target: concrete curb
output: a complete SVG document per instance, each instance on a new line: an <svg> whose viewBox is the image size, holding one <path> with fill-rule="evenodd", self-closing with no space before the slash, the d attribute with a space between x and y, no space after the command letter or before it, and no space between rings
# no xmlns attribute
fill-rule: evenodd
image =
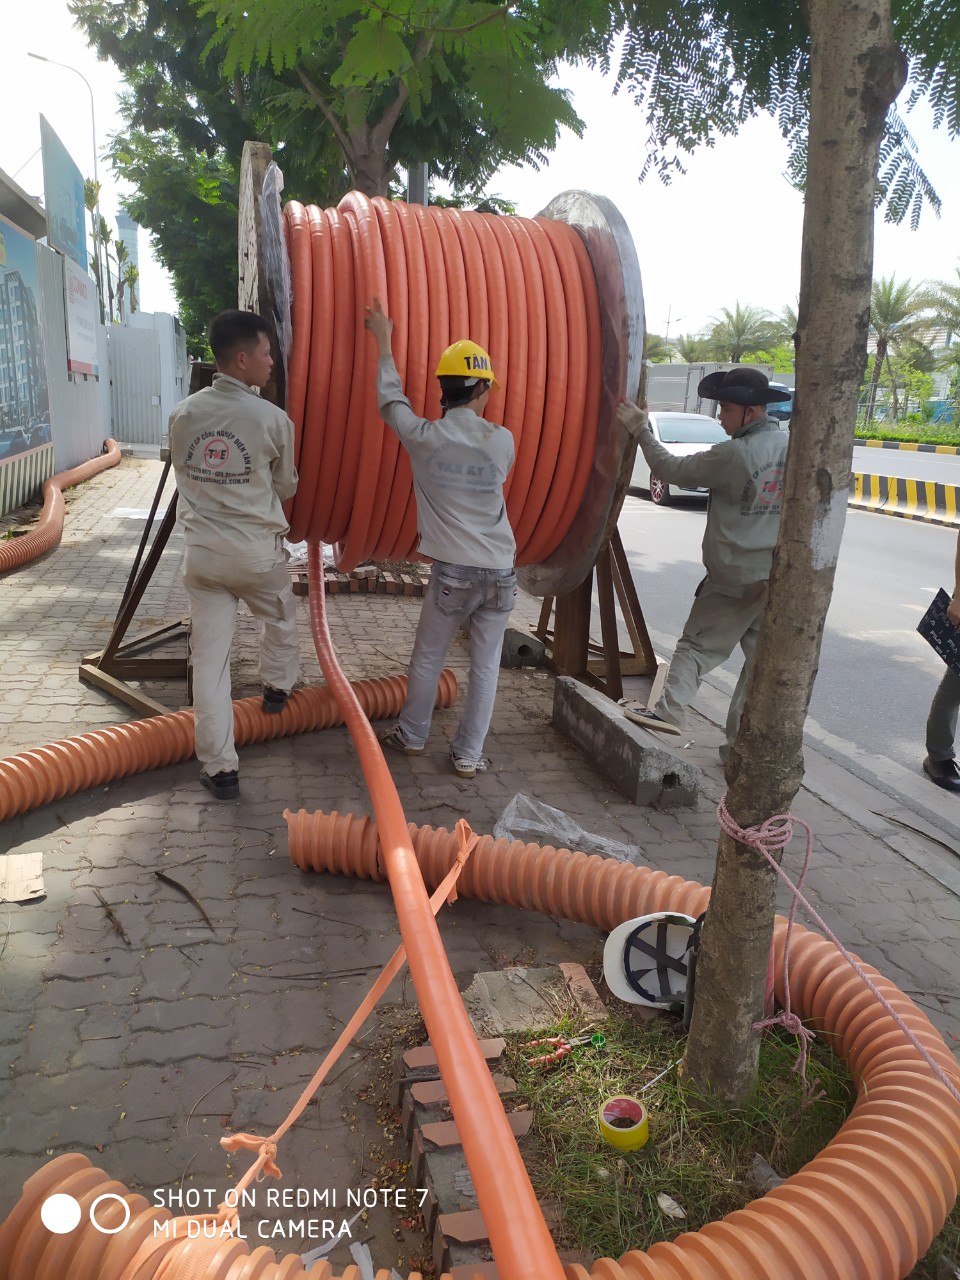
<svg viewBox="0 0 960 1280"><path fill-rule="evenodd" d="M960 524L960 486L946 485L931 481L856 472L852 475L849 505L862 509L952 527Z"/></svg>
<svg viewBox="0 0 960 1280"><path fill-rule="evenodd" d="M567 676L558 676L554 691L553 722L562 734L602 770L620 792L637 805L652 804L665 809L696 804L702 776L698 768L665 747L655 735L628 720L619 707L603 694Z"/></svg>
<svg viewBox="0 0 960 1280"><path fill-rule="evenodd" d="M897 449L903 451L952 455L960 454L960 447L913 442L856 438L855 445L871 448L878 448Z"/></svg>

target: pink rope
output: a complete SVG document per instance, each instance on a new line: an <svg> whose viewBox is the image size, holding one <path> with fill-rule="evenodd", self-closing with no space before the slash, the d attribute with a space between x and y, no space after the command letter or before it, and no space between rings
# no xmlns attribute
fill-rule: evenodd
<svg viewBox="0 0 960 1280"><path fill-rule="evenodd" d="M791 934L798 905L802 905L808 916L832 943L889 1015L913 1047L955 1099L960 1103L960 1089L933 1058L856 959L843 945L802 893L802 887L808 870L812 852L813 833L809 825L795 815L784 814L771 817L758 826L742 828L728 812L724 795L719 802L717 813L721 829L734 840L760 853L790 890L792 895L784 944L784 1012L776 1018L763 1020L754 1024L756 1030L778 1023L801 1038L801 1053L797 1065L805 1072L808 1043L815 1035L790 1008L789 957ZM806 832L806 850L802 869L797 884L793 882L772 854L787 848L793 837L795 823Z"/></svg>

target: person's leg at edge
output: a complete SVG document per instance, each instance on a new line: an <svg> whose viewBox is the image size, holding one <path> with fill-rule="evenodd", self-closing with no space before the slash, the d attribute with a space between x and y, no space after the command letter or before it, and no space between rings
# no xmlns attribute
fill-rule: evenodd
<svg viewBox="0 0 960 1280"><path fill-rule="evenodd" d="M687 708L695 696L705 675L727 660L762 605L751 597L747 600L721 593L714 588L708 579L701 585L670 664L669 673L660 698L653 709L657 715L682 728L685 722Z"/></svg>
<svg viewBox="0 0 960 1280"><path fill-rule="evenodd" d="M438 683L450 643L467 615L463 613L447 614L436 606L438 578L435 567L422 605L408 673L408 691L398 722L405 738L411 747L422 747L429 735L436 699Z"/></svg>
<svg viewBox="0 0 960 1280"><path fill-rule="evenodd" d="M451 745L452 752L458 757L470 762L477 762L482 758L484 744L491 722L496 698L503 638L516 597L516 577L512 574L493 582L486 592L484 603L471 615L470 646L470 663L466 703L458 728Z"/></svg>
<svg viewBox="0 0 960 1280"><path fill-rule="evenodd" d="M956 755L955 744L960 704L960 676L948 667L945 671L932 701L927 720L925 740L927 754L930 760L937 762L952 761Z"/></svg>
<svg viewBox="0 0 960 1280"><path fill-rule="evenodd" d="M188 549L184 577L191 615L190 656L193 673L193 687L196 754L204 772L209 776L238 770L238 757L235 749L230 674L230 652L237 611L237 599L230 591L205 577L202 570L202 551Z"/></svg>

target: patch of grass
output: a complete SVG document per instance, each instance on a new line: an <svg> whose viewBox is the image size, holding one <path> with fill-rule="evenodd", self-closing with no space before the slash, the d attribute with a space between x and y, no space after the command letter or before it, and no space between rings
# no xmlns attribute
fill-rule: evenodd
<svg viewBox="0 0 960 1280"><path fill-rule="evenodd" d="M801 1081L792 1069L799 1053L795 1039L775 1034L766 1036L761 1050L759 1087L753 1104L735 1112L722 1110L680 1088L676 1067L645 1091L644 1083L682 1056L684 1036L678 1020L664 1017L646 1025L629 1016L614 1016L604 1028L605 1049L580 1048L552 1068L527 1066L528 1050L512 1047L510 1067L523 1099L535 1114L532 1141L523 1154L537 1194L558 1204L561 1218L557 1244L599 1257L616 1257L700 1227L746 1205L761 1193L750 1175L755 1156L760 1155L780 1176L788 1177L822 1149L841 1126L853 1101L853 1085L842 1063L818 1042L810 1056L806 1074L817 1098L804 1108ZM607 1145L598 1132L597 1108L604 1099L619 1092L641 1097L650 1115L650 1141L637 1152L622 1153ZM684 1221L667 1216L657 1202L661 1193L672 1198L687 1212ZM569 1023L560 1023L556 1032L571 1036L578 1034Z"/></svg>
<svg viewBox="0 0 960 1280"><path fill-rule="evenodd" d="M553 1232L559 1248L577 1250L594 1257L619 1257L629 1249L642 1249L719 1219L762 1194L750 1173L757 1154L784 1178L798 1171L830 1141L846 1119L855 1097L854 1084L844 1065L819 1038L808 1055L807 1078L814 1100L806 1106L801 1080L793 1069L799 1050L795 1039L779 1032L766 1035L761 1046L758 1089L754 1101L742 1110L727 1112L681 1088L676 1067L646 1090L644 1084L682 1057L685 1037L678 1019L663 1016L647 1024L628 1011L585 1030L602 1030L607 1039L603 1050L581 1047L552 1067L527 1066L526 1058L548 1050L520 1048L530 1036L519 1037L509 1048L509 1068L518 1085L516 1104L533 1110L535 1121L523 1155L538 1197L555 1203L559 1217ZM605 1143L598 1131L597 1110L603 1099L620 1092L639 1097L649 1111L650 1141L635 1153L621 1153ZM929 1251L911 1273L910 1280L960 1280L960 1204ZM662 1192L686 1210L685 1220L671 1219L657 1203ZM574 1038L584 1032L569 1018L536 1037L559 1034Z"/></svg>

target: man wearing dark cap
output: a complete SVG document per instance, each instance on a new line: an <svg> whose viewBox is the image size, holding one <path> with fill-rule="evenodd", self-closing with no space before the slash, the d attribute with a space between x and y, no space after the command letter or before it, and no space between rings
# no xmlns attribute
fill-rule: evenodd
<svg viewBox="0 0 960 1280"><path fill-rule="evenodd" d="M746 659L730 705L721 759L725 762L738 729L757 640L779 526L788 436L767 413L766 405L789 398L789 393L771 388L764 373L746 366L709 374L698 386L699 397L718 402L720 424L731 439L689 457L675 457L657 440L649 426L645 410L625 400L618 413L624 428L638 436L638 442L652 473L668 484L710 490L702 553L707 574L699 586L660 698L652 708L629 702L623 709L629 719L659 733L681 734L687 709L706 674L725 662L739 643Z"/></svg>

